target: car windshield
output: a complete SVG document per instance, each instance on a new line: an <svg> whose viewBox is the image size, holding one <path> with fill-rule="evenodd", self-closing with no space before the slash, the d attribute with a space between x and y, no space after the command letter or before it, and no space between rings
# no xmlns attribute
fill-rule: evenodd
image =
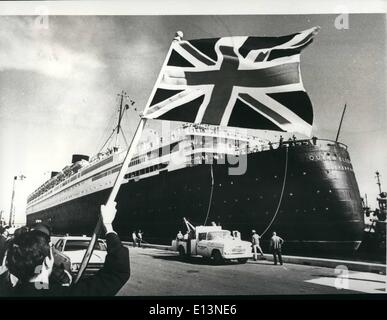
<svg viewBox="0 0 387 320"><path fill-rule="evenodd" d="M226 230L221 230L223 231L213 231L208 233L208 240L225 239L232 239L232 237L230 231Z"/></svg>
<svg viewBox="0 0 387 320"><path fill-rule="evenodd" d="M88 240L67 240L66 243L64 251L71 251L86 250L88 247L90 241ZM94 250L106 251L106 247L104 243L101 241L97 241L94 247Z"/></svg>

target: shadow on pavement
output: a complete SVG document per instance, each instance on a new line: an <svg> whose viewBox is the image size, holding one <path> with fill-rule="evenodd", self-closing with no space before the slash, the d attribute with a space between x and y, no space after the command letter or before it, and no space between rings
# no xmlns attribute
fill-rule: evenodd
<svg viewBox="0 0 387 320"><path fill-rule="evenodd" d="M183 258L177 255L170 255L154 254L150 254L151 257L155 259L159 259L169 261L175 261L186 264L215 266L213 267L228 265L239 265L240 263L232 261L226 261L220 264L217 264L213 262L213 260L200 257L187 257Z"/></svg>

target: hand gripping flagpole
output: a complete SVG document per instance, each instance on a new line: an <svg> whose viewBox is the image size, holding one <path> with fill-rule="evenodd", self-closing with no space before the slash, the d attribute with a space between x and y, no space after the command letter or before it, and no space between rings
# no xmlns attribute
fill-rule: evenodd
<svg viewBox="0 0 387 320"><path fill-rule="evenodd" d="M112 202L114 202L125 175L127 169L133 157L136 148L146 123L147 119L145 116L148 109L159 84L162 78L163 70L166 65L167 64L173 48L173 42L180 41L184 34L180 31L178 31L169 49L162 67L147 103L142 115L139 123L136 130L128 149L127 153L124 159L118 175L117 176L110 194L105 206L111 206ZM75 280L74 283L78 282L82 276L85 270L90 259L98 236L103 225L101 216L99 213L99 217L86 252L84 256Z"/></svg>

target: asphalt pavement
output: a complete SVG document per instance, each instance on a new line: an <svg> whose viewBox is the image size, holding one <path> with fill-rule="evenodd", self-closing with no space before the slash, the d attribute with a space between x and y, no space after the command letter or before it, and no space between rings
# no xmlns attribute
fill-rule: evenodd
<svg viewBox="0 0 387 320"><path fill-rule="evenodd" d="M337 270L330 268L293 264L276 265L266 260L255 261L249 260L245 265L232 262L221 265L216 265L200 257L193 257L187 260L183 260L174 252L150 248L136 248L130 247L131 271L130 279L117 295L126 296L244 296L273 295L349 294L368 293L386 293L386 276L374 273L358 272L351 271L347 274L338 274Z"/></svg>

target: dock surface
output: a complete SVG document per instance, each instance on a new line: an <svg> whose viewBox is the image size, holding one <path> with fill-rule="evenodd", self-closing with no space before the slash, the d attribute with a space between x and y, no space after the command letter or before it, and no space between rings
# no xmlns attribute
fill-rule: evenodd
<svg viewBox="0 0 387 320"><path fill-rule="evenodd" d="M181 260L175 252L150 248L136 248L130 247L131 271L130 279L117 295L124 296L213 296L278 295L345 294L374 293L386 293L386 276L381 274L367 272L349 271L347 276L340 278L334 268L286 263L282 265L274 265L270 260L261 260L257 261L249 260L246 264L230 263L223 265L214 265L207 260L197 257L193 257L188 260Z"/></svg>

